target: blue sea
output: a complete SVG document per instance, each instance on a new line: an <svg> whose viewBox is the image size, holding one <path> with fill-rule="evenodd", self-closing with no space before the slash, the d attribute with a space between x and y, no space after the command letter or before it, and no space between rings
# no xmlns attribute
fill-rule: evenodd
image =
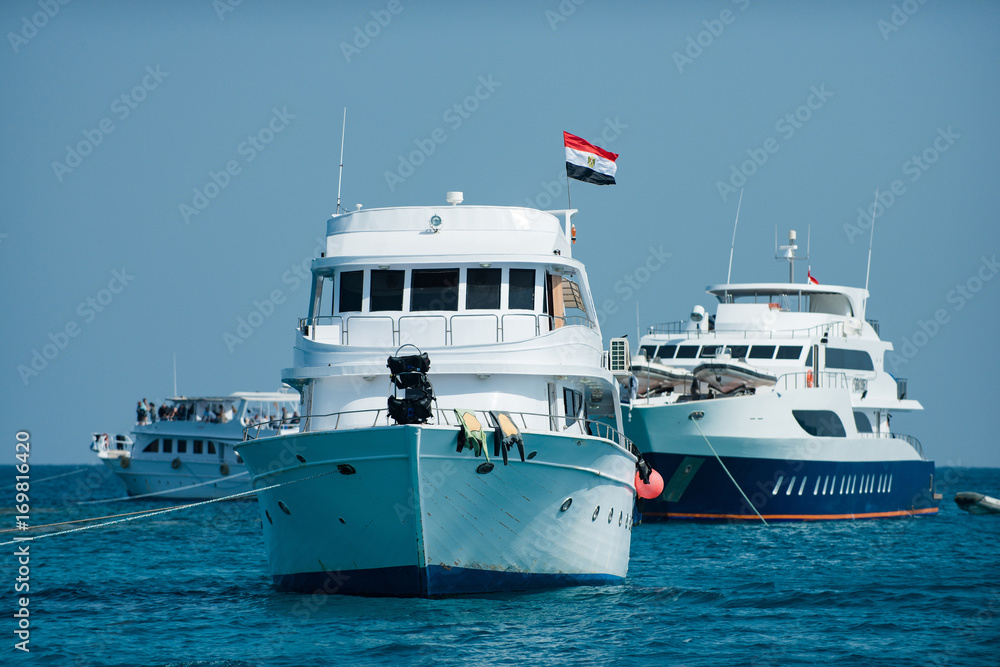
<svg viewBox="0 0 1000 667"><path fill-rule="evenodd" d="M972 516L958 509L952 499L956 491L977 491L1000 498L1000 469L938 469L936 489L944 495L940 514L934 517L802 524L645 524L634 527L629 575L623 585L440 600L374 599L280 593L271 588L255 501L219 503L30 542L29 592L14 593L19 566L12 545L2 546L5 599L0 664L228 666L394 665L626 665L630 666L703 665L1000 665L1000 516ZM176 503L141 501L95 504L90 501L121 496L122 487L98 466L32 466L31 525L132 512ZM0 529L14 527L14 468L0 466L0 494L6 494ZM16 649L18 597L29 597L29 654ZM23 533L3 532L3 542Z"/></svg>

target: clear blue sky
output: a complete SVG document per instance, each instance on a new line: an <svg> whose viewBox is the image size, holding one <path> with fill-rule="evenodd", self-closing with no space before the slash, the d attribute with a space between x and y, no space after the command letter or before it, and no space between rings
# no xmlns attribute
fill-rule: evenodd
<svg viewBox="0 0 1000 667"><path fill-rule="evenodd" d="M206 0L163 3L8 0L0 8L3 105L0 247L3 415L10 441L18 428L32 431L34 463L90 463L89 433L129 431L138 398L159 401L172 393L172 357L176 354L179 391L189 394L275 389L290 361L295 323L305 312L308 288L294 271L311 257L335 207L342 110L348 107L343 194L347 207L443 203L446 190L462 190L468 203L566 207L562 131L567 130L619 154L618 186L572 185L579 240L573 252L587 264L606 337L636 331L636 303L642 325L685 318L695 303L710 305L704 286L724 281L737 198L727 185L745 187L733 271L734 281L784 281L788 269L773 259L774 233L811 228L811 269L820 282L864 286L869 230L857 211L870 208L876 186L888 194L876 225L869 314L904 355L894 365L926 411L893 419L893 427L916 436L939 465L1000 466L996 418L1000 361L991 346L1000 322L998 156L1000 152L1000 5L994 2L730 2L388 2L345 3ZM245 341L237 324L259 308L264 312ZM642 268L653 251L671 256L652 274Z"/></svg>

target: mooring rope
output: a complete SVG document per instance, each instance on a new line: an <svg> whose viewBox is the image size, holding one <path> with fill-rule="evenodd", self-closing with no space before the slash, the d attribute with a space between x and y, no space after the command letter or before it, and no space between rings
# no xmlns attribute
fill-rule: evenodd
<svg viewBox="0 0 1000 667"><path fill-rule="evenodd" d="M201 506L248 496L283 486L317 478L339 472L335 469L326 472L296 480L280 483L220 498L216 498L196 503L182 505L139 513L131 513L127 515L114 515L110 517L95 517L88 520L101 521L109 518L122 517L112 521L75 528L63 531L28 537L19 538L9 541L0 543L3 546L38 540L127 522L143 518L165 514L183 509L191 509Z"/></svg>
<svg viewBox="0 0 1000 667"><path fill-rule="evenodd" d="M698 420L689 415L689 418L694 424L727 475L734 484L746 502L754 511L766 527L768 525L766 521L746 495L729 471L716 451L698 424Z"/></svg>
<svg viewBox="0 0 1000 667"><path fill-rule="evenodd" d="M78 505L101 504L149 498L175 493L202 486L224 480L232 479L248 475L250 471L244 471L230 476L211 479L207 481L194 484L182 487L132 496L128 496L79 502Z"/></svg>
<svg viewBox="0 0 1000 667"><path fill-rule="evenodd" d="M43 482L56 479L88 470L88 468L78 468L78 469L64 473L40 479L33 479L29 482L34 485ZM1 487L0 490L16 487L17 483Z"/></svg>

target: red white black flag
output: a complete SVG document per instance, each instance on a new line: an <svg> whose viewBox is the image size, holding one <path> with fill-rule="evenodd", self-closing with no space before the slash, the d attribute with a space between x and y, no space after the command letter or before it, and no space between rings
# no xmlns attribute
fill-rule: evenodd
<svg viewBox="0 0 1000 667"><path fill-rule="evenodd" d="M812 276L811 271L811 266L807 271L808 283L811 284L819 284L819 282L816 278Z"/></svg>
<svg viewBox="0 0 1000 667"><path fill-rule="evenodd" d="M590 143L577 136L564 131L564 139L566 155L566 167L568 177L597 185L612 185L616 183L615 179L617 154L609 152Z"/></svg>

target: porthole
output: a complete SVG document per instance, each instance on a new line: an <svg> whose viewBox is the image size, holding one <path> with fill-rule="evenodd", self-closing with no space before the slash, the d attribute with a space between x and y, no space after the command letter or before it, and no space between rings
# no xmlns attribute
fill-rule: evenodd
<svg viewBox="0 0 1000 667"><path fill-rule="evenodd" d="M596 521L597 516L598 517L600 510L600 506L597 506L594 511L593 515L592 516L592 521Z"/></svg>
<svg viewBox="0 0 1000 667"><path fill-rule="evenodd" d="M266 509L265 511L265 515L269 522L269 524L273 525L273 521L268 511Z"/></svg>
<svg viewBox="0 0 1000 667"><path fill-rule="evenodd" d="M619 527L622 526L623 522L623 514L621 511L619 514L619 518L618 523Z"/></svg>
<svg viewBox="0 0 1000 667"><path fill-rule="evenodd" d="M533 450L526 455L526 459L529 460L534 459L537 455L537 451Z"/></svg>
<svg viewBox="0 0 1000 667"><path fill-rule="evenodd" d="M338 464L337 469L341 474L346 475L352 475L356 473L356 471L354 467L348 464Z"/></svg>
<svg viewBox="0 0 1000 667"><path fill-rule="evenodd" d="M564 512L568 510L572 504L572 498L567 498L561 506L560 509L561 512Z"/></svg>
<svg viewBox="0 0 1000 667"><path fill-rule="evenodd" d="M494 464L491 462L483 462L476 468L476 472L480 474L487 474L491 472L494 468Z"/></svg>
<svg viewBox="0 0 1000 667"><path fill-rule="evenodd" d="M608 520L608 524L611 524L613 517L614 511L612 507L610 511L609 510Z"/></svg>
<svg viewBox="0 0 1000 667"><path fill-rule="evenodd" d="M339 520L341 524L346 524L346 520L345 522L344 518L340 517Z"/></svg>
<svg viewBox="0 0 1000 667"><path fill-rule="evenodd" d="M281 501L279 500L277 504L278 504L279 508L287 515L290 515L290 511L288 507Z"/></svg>
<svg viewBox="0 0 1000 667"><path fill-rule="evenodd" d="M305 458L299 454L295 454L296 458L302 463L306 463L307 462Z"/></svg>

